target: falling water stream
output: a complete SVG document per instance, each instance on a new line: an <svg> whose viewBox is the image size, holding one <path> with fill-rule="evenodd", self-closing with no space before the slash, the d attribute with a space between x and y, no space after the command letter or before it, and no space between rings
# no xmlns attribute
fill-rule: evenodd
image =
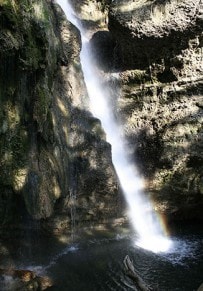
<svg viewBox="0 0 203 291"><path fill-rule="evenodd" d="M104 83L96 68L93 61L93 57L91 53L91 47L81 24L74 16L74 12L68 1L61 0L57 0L58 3L64 11L68 20L72 22L80 31L82 40L82 48L80 56L82 68L87 89L90 100L90 108L93 115L101 120L102 126L106 134L107 140L112 145L112 160L120 182L129 210L129 217L133 227L137 234L136 244L151 251L158 252L166 251L171 247L171 242L165 235L158 218L155 213L143 190L143 183L133 162L129 159L127 154L128 150L122 137L122 129L119 125L114 116L112 105L110 103L111 95L107 88L104 88Z"/></svg>
<svg viewBox="0 0 203 291"><path fill-rule="evenodd" d="M109 290L124 291L135 290L133 282L129 281L122 270L122 262L127 253L132 259L136 268L148 284L160 291L189 291L196 290L203 281L202 277L203 269L203 233L202 226L194 225L188 226L179 225L171 234L173 243L166 237L157 217L145 195L142 182L135 166L128 158L125 142L122 138L122 129L117 122L113 114L113 109L108 102L113 96L102 85L102 81L93 65L89 43L81 26L74 16L74 12L66 0L57 0L69 20L80 29L82 40L81 63L90 100L92 113L101 120L108 141L112 146L112 157L129 209L129 215L134 231L122 228L104 237L97 232L91 234L84 229L82 235L83 239L70 240L70 235L65 236L45 238L39 236L32 231L29 235L20 239L15 237L11 240L0 241L0 267L6 268L13 267L20 270L32 270L40 275L49 275L55 281L50 290L59 291L81 291L94 290L98 291ZM16 279L8 276L0 276L0 291L11 291L16 290Z"/></svg>

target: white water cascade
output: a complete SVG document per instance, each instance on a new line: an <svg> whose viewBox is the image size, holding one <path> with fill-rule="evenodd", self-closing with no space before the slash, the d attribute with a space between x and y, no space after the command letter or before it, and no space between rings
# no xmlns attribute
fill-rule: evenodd
<svg viewBox="0 0 203 291"><path fill-rule="evenodd" d="M137 172L137 170L133 162L128 159L127 152L121 133L121 128L117 123L114 116L113 111L108 101L111 99L110 93L102 85L102 80L94 66L89 43L84 31L81 25L74 15L71 5L65 0L57 0L57 2L61 7L65 13L68 20L71 22L80 30L82 39L82 49L80 57L85 81L90 101L91 110L94 116L100 119L105 132L106 132L107 141L112 145L112 157L113 163L121 184L129 210L129 216L133 227L137 234L136 245L154 252L166 252L171 246L171 242L165 235L158 218L154 212L150 203L145 197L145 193L143 191L143 183Z"/></svg>

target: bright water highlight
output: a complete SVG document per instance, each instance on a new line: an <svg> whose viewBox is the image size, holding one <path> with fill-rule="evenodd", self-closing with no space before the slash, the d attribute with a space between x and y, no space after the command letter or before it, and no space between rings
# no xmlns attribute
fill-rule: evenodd
<svg viewBox="0 0 203 291"><path fill-rule="evenodd" d="M101 76L96 69L91 52L91 48L88 40L85 35L84 29L74 16L74 13L72 8L68 2L63 0L57 0L58 3L64 11L69 21L70 21L80 30L82 39L81 62L85 82L90 100L91 111L95 117L101 120L102 125L106 134L107 141L112 145L112 160L127 202L129 210L129 215L132 225L138 236L136 244L141 247L156 252L167 252L172 245L170 240L164 236L164 232L162 228L159 220L154 211L143 190L144 186L142 181L138 174L137 170L133 163L128 158L127 152L128 152L121 134L122 130L115 119L112 107L109 101L112 97L109 91L104 87Z"/></svg>

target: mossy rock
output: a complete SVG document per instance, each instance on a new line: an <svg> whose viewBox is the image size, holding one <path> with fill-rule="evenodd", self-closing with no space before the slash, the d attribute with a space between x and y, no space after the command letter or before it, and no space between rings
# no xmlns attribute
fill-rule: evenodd
<svg viewBox="0 0 203 291"><path fill-rule="evenodd" d="M58 41L56 37L53 25L53 12L46 1L40 1L24 0L20 1L12 0L0 0L0 38L1 42L0 53L0 72L1 76L0 83L0 191L0 225L21 216L20 210L16 206L23 201L23 194L28 197L30 189L27 186L29 174L35 166L35 160L40 150L40 142L45 144L53 127L50 110L51 98L51 92L53 84L53 77L54 73L57 68ZM29 203L25 208L30 209ZM37 138L40 132L40 140ZM39 173L40 182L42 178Z"/></svg>

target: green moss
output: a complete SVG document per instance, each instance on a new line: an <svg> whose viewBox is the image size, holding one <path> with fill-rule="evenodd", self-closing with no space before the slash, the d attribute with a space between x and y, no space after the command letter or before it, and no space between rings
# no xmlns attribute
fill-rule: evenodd
<svg viewBox="0 0 203 291"><path fill-rule="evenodd" d="M17 16L16 11L14 4L11 0L0 0L0 6L2 10L1 15L2 13L2 18L0 24L2 28L4 26L4 22L8 22L6 23L9 24L9 26L15 25L17 19L16 16Z"/></svg>
<svg viewBox="0 0 203 291"><path fill-rule="evenodd" d="M90 121L91 130L94 135L96 139L101 139L101 138L105 140L106 138L105 134L102 128L100 120L93 118L91 118Z"/></svg>
<svg viewBox="0 0 203 291"><path fill-rule="evenodd" d="M43 85L38 85L36 89L36 99L34 107L33 116L34 118L37 122L39 127L39 131L43 132L43 126L45 122L47 119L48 112L49 110L50 100L50 96L48 87L46 87L46 83Z"/></svg>
<svg viewBox="0 0 203 291"><path fill-rule="evenodd" d="M50 28L50 13L47 6L42 3L44 2L38 2L38 3L30 1L15 1L8 0L6 1L1 1L0 6L2 9L0 13L1 20L0 24L2 39L3 41L0 50L6 50L11 54L11 49L16 48L14 49L19 50L19 58L21 67L28 69L37 69L41 67L45 67L46 60L46 56L48 44L48 38L46 34Z"/></svg>
<svg viewBox="0 0 203 291"><path fill-rule="evenodd" d="M33 37L31 33L29 33L28 38L26 41L25 49L23 50L23 54L21 58L22 65L28 69L36 69L34 70L39 69L41 61L43 64L43 55L40 47L37 46L36 41Z"/></svg>
<svg viewBox="0 0 203 291"><path fill-rule="evenodd" d="M24 0L0 0L0 38L1 42L0 51L0 159L0 223L7 221L18 215L19 211L16 205L21 201L25 202L23 197L28 196L33 192L33 201L39 200L39 205L41 202L41 194L49 189L49 185L53 178L53 172L47 179L47 174L42 178L36 169L38 165L33 160L33 156L41 161L45 154L38 158L43 146L47 149L47 144L50 144L51 136L53 137L53 124L50 111L51 95L51 89L53 85L53 78L55 70L57 66L58 52L57 47L58 41L55 35L53 21L51 20L52 14L46 1ZM29 174L33 171L39 175L39 188L35 188L35 184ZM46 160L44 164L46 169L52 169ZM46 206L42 205L41 213ZM54 187L50 187L52 192ZM26 204L28 210L30 206ZM47 201L51 200L48 196Z"/></svg>
<svg viewBox="0 0 203 291"><path fill-rule="evenodd" d="M9 102L6 103L4 107L3 113L1 113L1 117L3 122L2 124L0 138L0 168L1 172L0 179L0 185L8 185L13 186L14 181L13 180L15 173L17 169L25 167L26 163L26 156L28 145L28 138L26 130L23 127L20 122L20 118L18 108Z"/></svg>
<svg viewBox="0 0 203 291"><path fill-rule="evenodd" d="M79 61L76 59L75 58L73 64L76 71L77 72L79 72L80 74L81 70L81 65L80 61Z"/></svg>

